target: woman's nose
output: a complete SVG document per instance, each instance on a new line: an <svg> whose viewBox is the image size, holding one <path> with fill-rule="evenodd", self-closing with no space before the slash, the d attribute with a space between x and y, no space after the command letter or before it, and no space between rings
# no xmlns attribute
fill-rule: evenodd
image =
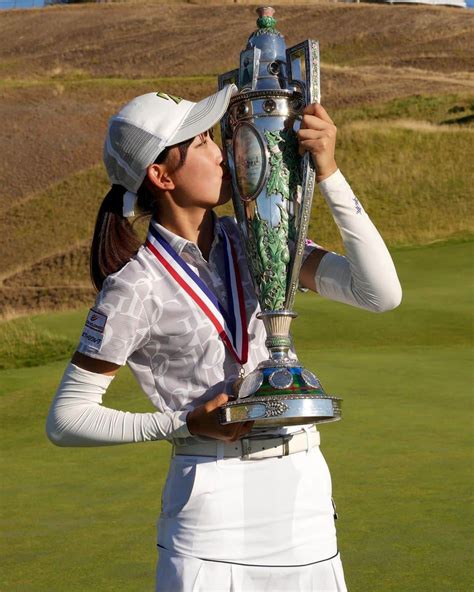
<svg viewBox="0 0 474 592"><path fill-rule="evenodd" d="M216 152L216 155L218 164L220 164L223 162L225 162L225 154L223 150L216 144L216 146L218 150L218 152Z"/></svg>

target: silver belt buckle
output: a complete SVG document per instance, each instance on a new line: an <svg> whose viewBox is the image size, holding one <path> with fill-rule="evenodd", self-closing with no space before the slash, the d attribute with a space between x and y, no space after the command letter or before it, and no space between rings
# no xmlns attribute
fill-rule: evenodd
<svg viewBox="0 0 474 592"><path fill-rule="evenodd" d="M242 452L241 458L245 460L252 460L252 441L265 440L269 440L276 439L281 440L281 444L278 444L278 446L282 446L282 454L274 454L278 457L287 456L290 454L290 450L289 443L293 437L292 433L288 435L253 438L244 438L240 439Z"/></svg>

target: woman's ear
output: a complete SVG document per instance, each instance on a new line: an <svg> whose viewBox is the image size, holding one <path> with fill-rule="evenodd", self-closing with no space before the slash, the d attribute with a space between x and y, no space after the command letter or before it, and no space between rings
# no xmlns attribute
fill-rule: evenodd
<svg viewBox="0 0 474 592"><path fill-rule="evenodd" d="M172 179L170 170L166 163L162 163L160 164L153 164L148 167L146 177L147 181L152 184L152 186L157 188L163 191L170 191L174 189L175 185Z"/></svg>

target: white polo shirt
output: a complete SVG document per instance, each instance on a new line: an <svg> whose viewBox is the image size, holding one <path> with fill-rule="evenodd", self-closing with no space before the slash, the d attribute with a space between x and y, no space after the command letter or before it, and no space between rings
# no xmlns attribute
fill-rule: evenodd
<svg viewBox="0 0 474 592"><path fill-rule="evenodd" d="M223 392L230 393L232 384L239 375L240 366L225 345L207 316L169 274L149 249L143 246L138 252L121 270L107 278L86 323L77 351L88 356L122 365L127 363L153 405L160 411L190 410ZM228 304L224 282L224 244L221 230L223 226L236 251L243 288L248 327L249 343L248 360L244 367L246 375L269 355L265 345L266 335L263 322L255 317L259 309L235 219L228 217L219 219L215 216L214 238L208 261L204 259L196 244L176 235L152 220L153 225L217 297L225 309Z"/></svg>

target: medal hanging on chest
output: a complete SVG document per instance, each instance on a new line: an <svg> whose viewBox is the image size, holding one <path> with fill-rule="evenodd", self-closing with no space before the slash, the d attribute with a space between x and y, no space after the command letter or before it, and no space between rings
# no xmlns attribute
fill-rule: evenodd
<svg viewBox="0 0 474 592"><path fill-rule="evenodd" d="M234 248L223 227L225 259L225 281L227 293L228 311L226 311L214 294L154 226L150 225L145 245L164 267L167 273L173 277L178 284L204 313L213 324L222 340L233 356L242 366L246 363L248 355L248 340L247 323L244 298L237 258Z"/></svg>

